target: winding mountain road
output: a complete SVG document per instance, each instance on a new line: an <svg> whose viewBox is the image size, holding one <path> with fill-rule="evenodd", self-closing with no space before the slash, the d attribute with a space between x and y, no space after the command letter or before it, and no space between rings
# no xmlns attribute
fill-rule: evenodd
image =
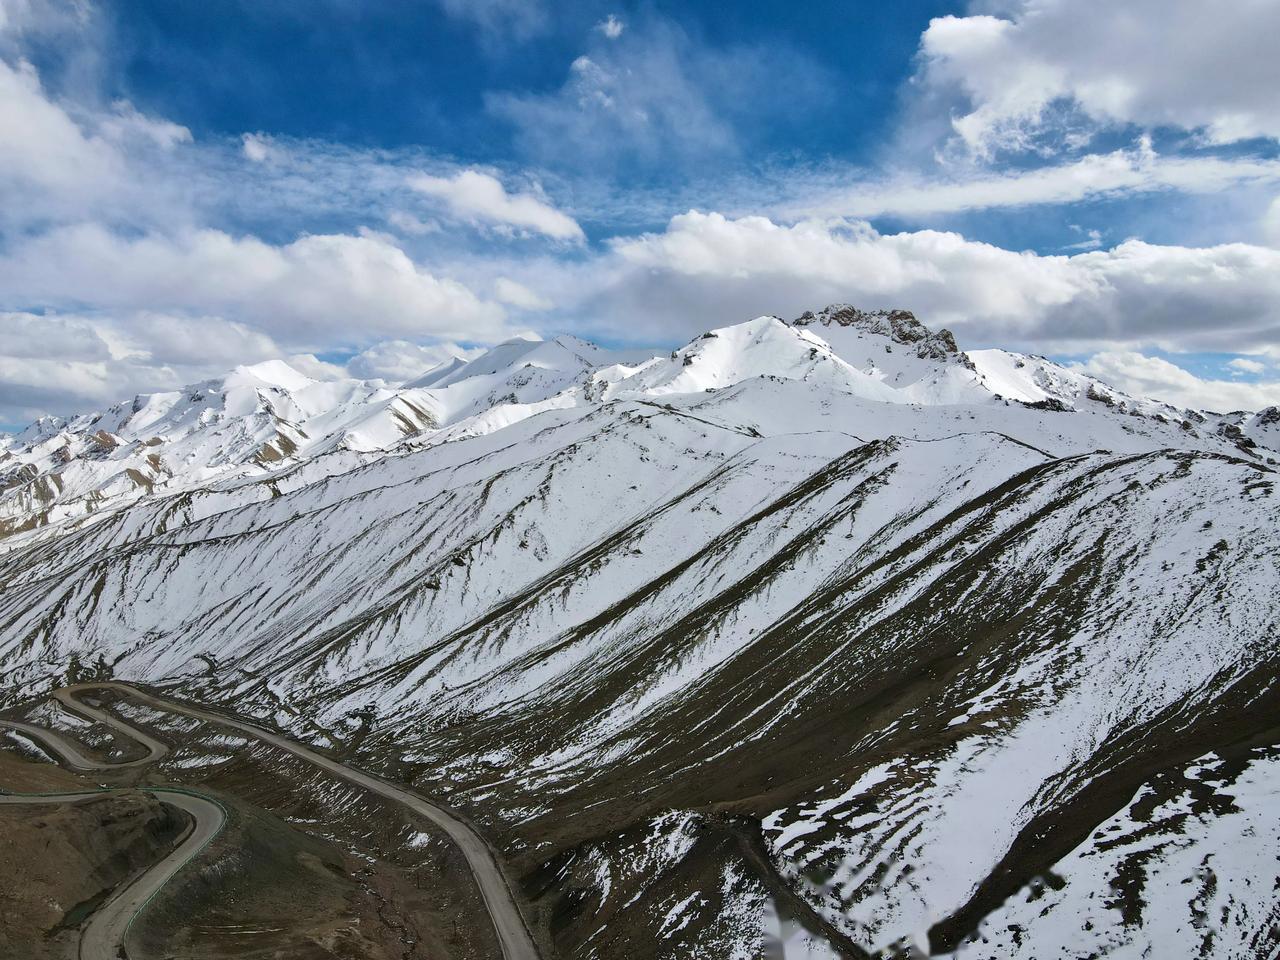
<svg viewBox="0 0 1280 960"><path fill-rule="evenodd" d="M227 816L221 805L207 798L193 794L155 788L145 790L166 804L181 809L190 816L193 825L178 845L165 857L124 886L93 913L80 934L79 960L115 960L129 954L125 946L132 923L151 899L184 866L201 852L220 833ZM106 790L44 795L0 794L0 804L44 805L81 802L90 799L117 795L123 791Z"/></svg>
<svg viewBox="0 0 1280 960"><path fill-rule="evenodd" d="M220 833L226 821L226 811L217 801L191 792L157 787L141 789L165 803L181 810L191 818L191 828L172 851L115 892L89 919L80 933L79 960L115 960L129 955L126 946L131 925L157 892ZM69 766L80 771L112 771L152 763L168 751L165 745L110 714L75 700L64 690L54 694L62 706L78 714L101 721L148 749L148 757L120 763L108 763L91 756L77 742L58 732L20 721L0 720L0 727L11 729L51 750ZM125 791L101 789L53 794L0 794L0 804L42 805L72 803L120 794Z"/></svg>
<svg viewBox="0 0 1280 960"><path fill-rule="evenodd" d="M145 732L127 723L117 716L111 713L77 699L72 695L74 690L89 689L86 685L55 690L51 696L63 707L76 714L88 719L100 722L143 746L148 752L146 757L121 763L111 763L102 768L111 770L148 765L162 759L169 751L168 746Z"/></svg>
<svg viewBox="0 0 1280 960"><path fill-rule="evenodd" d="M77 742L57 731L24 722L0 718L0 728L13 730L25 738L43 746L61 758L71 768L80 771L97 771L109 766L87 754Z"/></svg>
<svg viewBox="0 0 1280 960"><path fill-rule="evenodd" d="M330 758L286 737L242 720L189 705L156 697L123 683L105 681L78 685L58 691L60 701L78 703L72 695L82 691L110 689L162 712L175 713L239 731L287 752L346 781L392 801L437 825L452 839L467 860L491 918L505 960L541 960L541 955L527 925L496 852L470 824L412 791Z"/></svg>
<svg viewBox="0 0 1280 960"><path fill-rule="evenodd" d="M335 776L396 803L442 828L465 857L486 905L505 960L542 960L496 852L468 822L409 790L331 758L286 737L237 718L153 696L122 682L104 681L68 686L52 694L62 708L105 725L145 747L148 756L120 763L104 763L63 733L20 721L0 720L0 725L46 746L69 766L80 771L115 771L152 764L169 752L165 744L109 712L81 701L76 695L96 690L112 690L161 712L173 713L235 730L287 752ZM81 934L80 960L113 960L128 955L125 947L130 925L156 893L221 831L227 811L212 799L188 792L162 788L145 788L163 802L178 807L191 817L194 828L170 854L119 891L93 915ZM114 793L106 790L49 795L0 795L1 803L73 803Z"/></svg>

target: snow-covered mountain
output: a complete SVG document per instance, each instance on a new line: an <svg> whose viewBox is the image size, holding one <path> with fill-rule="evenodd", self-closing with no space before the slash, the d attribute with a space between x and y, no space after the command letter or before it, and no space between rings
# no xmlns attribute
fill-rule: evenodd
<svg viewBox="0 0 1280 960"><path fill-rule="evenodd" d="M1120 413L1173 421L1239 443L1280 447L1280 411L1219 417L1124 395L1100 382L1045 360L996 349L962 354L948 331L932 333L906 311L864 312L842 304L785 323L770 316L709 333L665 358L634 351L608 351L574 337L508 340L469 362L456 358L398 386L378 380L314 380L278 360L238 368L226 377L159 394L141 395L103 411L68 419L44 417L16 436L0 438L0 535L58 525L141 498L288 474L307 463L307 476L340 472L390 453L493 431L547 409L719 389L754 377L776 376L825 385L866 400L930 406L993 403L1003 399L1077 410L1098 402Z"/></svg>
<svg viewBox="0 0 1280 960"><path fill-rule="evenodd" d="M402 384L313 381L277 362L77 419L37 423L6 445L0 647L12 697L56 685L70 657L106 655L118 674L263 715L323 744L352 710L373 705L379 721L358 746L365 765L404 772L478 821L522 869L546 933L562 957L756 957L783 915L809 930L814 957L926 950L972 957L1255 956L1274 939L1280 748L1275 732L1280 584L1274 487L1280 414L1208 414L1134 397L1044 359L991 350L967 353L905 312L864 312L840 304L788 323L768 316L709 332L668 355L616 354L572 338L510 342Z"/></svg>
<svg viewBox="0 0 1280 960"><path fill-rule="evenodd" d="M630 354L606 351L570 336L547 342L517 339L501 344L469 363L459 358L442 364L403 385L353 379L316 381L278 360L240 367L225 377L169 392L139 396L106 410L66 420L47 416L0 446L0 533L13 533L76 520L103 509L142 498L288 472L303 463L320 464L324 471L341 471L384 455L409 438L443 439L491 429L527 415L583 379L590 371L628 358Z"/></svg>

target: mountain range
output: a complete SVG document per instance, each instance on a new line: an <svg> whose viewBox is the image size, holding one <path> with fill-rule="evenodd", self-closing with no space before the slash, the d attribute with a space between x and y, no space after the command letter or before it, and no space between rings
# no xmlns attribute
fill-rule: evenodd
<svg viewBox="0 0 1280 960"><path fill-rule="evenodd" d="M1134 396L1040 356L961 348L908 313L834 305L789 321L767 316L708 332L670 353L606 350L574 337L504 342L471 360L453 359L407 382L311 379L279 360L74 418L43 418L0 445L0 655L9 703L59 687L71 660L105 659L114 674L258 717L322 748L356 715L366 719L356 751L361 764L440 797L469 817L509 859L556 955L577 958L828 956L955 954L965 957L1257 957L1276 947L1280 777L1276 468L1280 453L1280 410L1210 413Z"/></svg>

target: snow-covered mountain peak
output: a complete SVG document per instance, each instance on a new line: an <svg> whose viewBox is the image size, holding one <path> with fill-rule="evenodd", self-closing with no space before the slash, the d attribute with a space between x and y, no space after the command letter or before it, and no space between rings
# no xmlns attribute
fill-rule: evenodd
<svg viewBox="0 0 1280 960"><path fill-rule="evenodd" d="M50 418L0 447L0 667L23 698L45 693L79 662L260 719L447 799L512 855L513 880L534 899L529 916L563 958L759 957L758 914L785 909L842 947L821 956L1110 957L1261 956L1277 923L1273 877L1280 775L1275 492L1280 409L1217 416L1134 398L1052 360L993 349L966 353L907 314L834 307L793 324L768 315L711 331L657 356L603 349L574 337L510 341L392 386L381 380L309 380L285 364L263 364L68 420ZM159 730L174 747L165 772L213 788L246 784L262 757L177 724Z"/></svg>
<svg viewBox="0 0 1280 960"><path fill-rule="evenodd" d="M895 393L874 378L855 369L839 357L824 339L773 316L761 316L749 321L708 331L666 357L633 370L622 370L625 376L611 384L604 398L612 398L707 392L759 377L821 382L865 398L893 402Z"/></svg>
<svg viewBox="0 0 1280 960"><path fill-rule="evenodd" d="M296 391L301 390L317 382L294 368L282 359L273 359L254 364L238 366L223 379L223 389L229 391L239 387L259 388L257 387L278 388L288 391Z"/></svg>
<svg viewBox="0 0 1280 960"><path fill-rule="evenodd" d="M573 336L561 336L551 340L513 338L498 344L471 360L450 363L446 370L435 368L416 380L408 382L405 387L427 386L439 388L477 377L505 376L527 367L570 372L577 374L609 361L611 352Z"/></svg>

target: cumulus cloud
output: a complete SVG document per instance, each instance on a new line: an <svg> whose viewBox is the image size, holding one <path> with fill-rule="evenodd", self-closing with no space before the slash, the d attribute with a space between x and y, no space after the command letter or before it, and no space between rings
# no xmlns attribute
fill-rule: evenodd
<svg viewBox="0 0 1280 960"><path fill-rule="evenodd" d="M954 121L955 131L979 152L1002 146L1023 146L1058 108L1078 111L1095 123L1135 124L1148 128L1170 126L1200 131L1212 142L1224 143L1254 137L1280 137L1280 102L1273 94L1280 85L1280 61L1274 55L1272 38L1280 33L1280 4L1255 1L1213 4L1134 0L1121 4L1100 0L1013 0L1007 18L983 14L934 18L920 40L925 81L932 86L957 89L968 103Z"/></svg>
<svg viewBox="0 0 1280 960"><path fill-rule="evenodd" d="M1269 367L1263 362L1245 357L1237 357L1228 362L1228 366L1237 371L1247 374L1263 374Z"/></svg>
<svg viewBox="0 0 1280 960"><path fill-rule="evenodd" d="M0 255L0 285L10 299L56 308L213 314L248 324L280 340L303 347L335 338L366 342L379 336L411 334L488 339L505 333L503 308L481 299L460 283L425 272L400 249L378 236L314 235L278 247L252 237L235 237L217 230L192 230L173 235L121 236L93 223L52 230Z"/></svg>
<svg viewBox="0 0 1280 960"><path fill-rule="evenodd" d="M431 220L425 220L414 215L401 210L392 210L386 215L387 222L396 230L404 235L417 237L439 232L442 228L438 222Z"/></svg>
<svg viewBox="0 0 1280 960"><path fill-rule="evenodd" d="M167 216L172 193L169 186L134 176L135 159L173 152L175 148L193 140L187 127L141 113L128 101L117 101L104 111L65 104L45 90L38 72L30 63L20 58L10 62L0 58L0 225L26 226L93 215L138 220L163 210Z"/></svg>
<svg viewBox="0 0 1280 960"><path fill-rule="evenodd" d="M110 359L111 351L107 342L93 324L83 318L57 315L45 316L24 312L0 312L0 356L16 360L39 358L62 360L100 361Z"/></svg>
<svg viewBox="0 0 1280 960"><path fill-rule="evenodd" d="M475 169L458 171L451 177L440 177L423 174L412 175L408 181L410 187L421 194L441 200L453 215L473 222L537 233L559 240L580 241L584 239L583 231L574 219L532 193L509 194L500 180L489 174Z"/></svg>
<svg viewBox="0 0 1280 960"><path fill-rule="evenodd" d="M12 312L0 314L0 423L21 423L47 412L69 413L113 403L141 391L169 389L221 374L236 364L281 356L283 351L266 335L247 326L214 317L183 317L144 312L106 316Z"/></svg>
<svg viewBox="0 0 1280 960"><path fill-rule="evenodd" d="M235 144L195 145L187 127L142 112L129 102L68 101L46 88L35 68L22 57L15 31L69 30L74 26L37 17L29 5L6 3L0 49L0 291L0 358L0 422L14 423L39 413L96 407L142 390L167 389L221 373L238 363L346 346L363 346L381 338L461 338L484 343L510 335L500 301L479 297L463 283L422 267L385 235L305 234L291 243L267 243L253 236L200 227L212 210L245 202L244 166L279 159L285 148L267 134L248 134ZM404 167L387 172L373 156L331 156L321 148L299 158L292 182L312 184L334 164L362 184L375 180L386 195L403 195ZM507 198L517 214L530 215L521 196ZM278 182L285 174L272 173L263 183Z"/></svg>
<svg viewBox="0 0 1280 960"><path fill-rule="evenodd" d="M249 160L255 163L263 163L280 158L281 151L272 137L260 132L243 134L241 138L243 155Z"/></svg>
<svg viewBox="0 0 1280 960"><path fill-rule="evenodd" d="M1128 393L1155 398L1179 406L1221 412L1252 410L1280 403L1280 382L1245 383L1201 378L1166 360L1132 351L1101 352L1075 367Z"/></svg>
<svg viewBox="0 0 1280 960"><path fill-rule="evenodd" d="M99 408L139 393L173 389L202 380L219 377L237 365L280 357L313 379L328 380L351 376L399 383L420 375L432 366L456 357L471 359L483 350L446 341L425 344L398 339L379 341L353 356L345 365L322 361L310 352L292 352L266 334L245 324L216 317L193 317L142 312L93 315L0 313L0 424L20 425L48 412L68 414Z"/></svg>
<svg viewBox="0 0 1280 960"><path fill-rule="evenodd" d="M88 191L105 188L118 181L123 171L122 159L109 143L86 134L64 109L47 96L34 67L22 60L14 66L0 60L0 181L6 194L33 188L54 191L68 191L78 196Z"/></svg>
<svg viewBox="0 0 1280 960"><path fill-rule="evenodd" d="M205 370L216 373L240 364L254 362L280 356L283 350L270 335L247 324L214 316L180 316L146 310L98 321L96 327L111 339L115 357L143 358L149 363L168 367Z"/></svg>
<svg viewBox="0 0 1280 960"><path fill-rule="evenodd" d="M804 309L842 299L870 306L901 306L916 310L927 323L952 327L970 345L1022 345L1042 351L1148 344L1171 350L1251 350L1276 341L1280 325L1280 251L1241 243L1199 248L1154 245L1132 239L1111 249L1062 256L1010 251L949 232L926 230L885 235L858 221L808 220L787 226L757 215L739 218L693 211L673 218L663 232L614 241L611 260L598 266L590 279L577 274L564 282L557 299L572 297L574 287L588 291L579 308L583 316L609 316L615 332L644 327L677 336L762 313L795 316Z"/></svg>
<svg viewBox="0 0 1280 960"><path fill-rule="evenodd" d="M163 150L169 150L180 144L193 142L192 134L187 127L162 118L155 117L139 112L133 104L126 100L118 100L112 104L112 110L98 118L96 125L99 133L107 139L118 144L125 144L138 141L147 141Z"/></svg>

